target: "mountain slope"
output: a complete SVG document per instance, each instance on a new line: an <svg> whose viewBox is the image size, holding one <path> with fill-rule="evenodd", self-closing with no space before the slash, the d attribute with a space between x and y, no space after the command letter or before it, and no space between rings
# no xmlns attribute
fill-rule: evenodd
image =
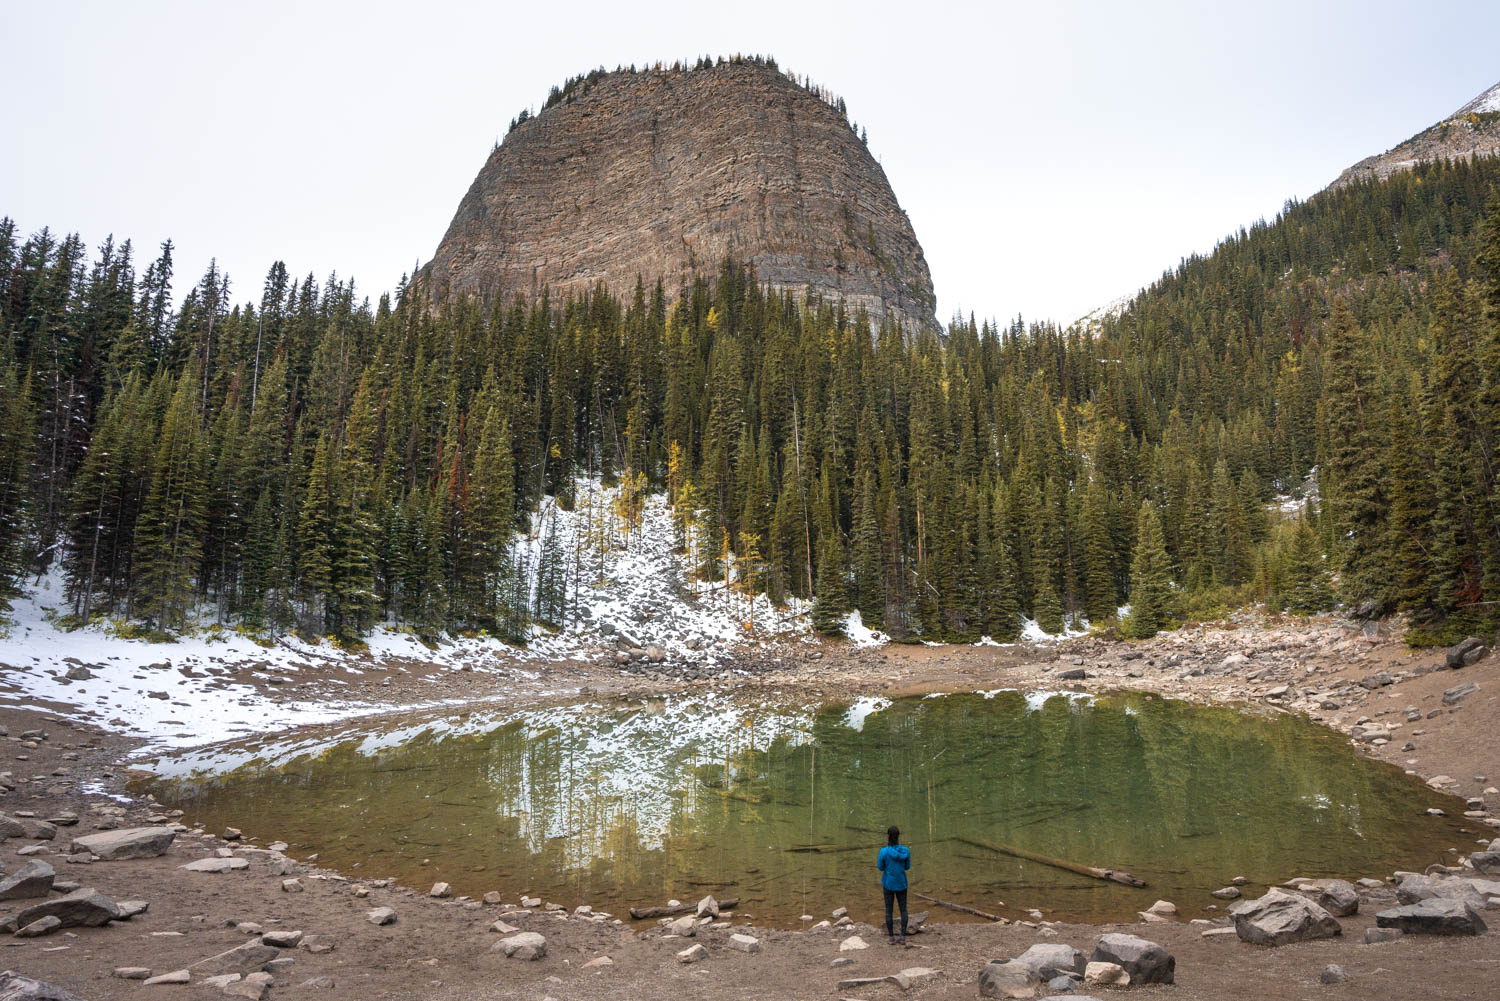
<svg viewBox="0 0 1500 1001"><path fill-rule="evenodd" d="M1476 97L1449 116L1385 153L1365 158L1344 171L1329 187L1336 189L1357 181L1386 179L1396 172L1440 159L1462 159L1500 154L1500 83Z"/></svg>
<svg viewBox="0 0 1500 1001"><path fill-rule="evenodd" d="M639 277L663 279L669 297L697 276L714 277L726 256L750 263L759 282L778 290L813 291L867 310L876 322L889 315L913 327L935 325L933 284L919 242L879 166L846 118L840 102L791 80L771 63L748 60L682 69L594 74L540 113L519 122L490 156L460 205L427 270L434 299L467 292L485 299L537 296L546 285L554 297L591 291L598 282L627 295Z"/></svg>

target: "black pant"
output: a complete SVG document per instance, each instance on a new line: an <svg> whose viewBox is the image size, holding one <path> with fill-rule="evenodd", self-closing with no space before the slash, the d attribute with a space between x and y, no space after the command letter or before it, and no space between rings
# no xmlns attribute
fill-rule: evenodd
<svg viewBox="0 0 1500 1001"><path fill-rule="evenodd" d="M888 935L894 935L893 926L893 902L898 902L901 919L901 934L904 938L907 933L908 914L907 907L907 891L883 889L885 914L885 925Z"/></svg>

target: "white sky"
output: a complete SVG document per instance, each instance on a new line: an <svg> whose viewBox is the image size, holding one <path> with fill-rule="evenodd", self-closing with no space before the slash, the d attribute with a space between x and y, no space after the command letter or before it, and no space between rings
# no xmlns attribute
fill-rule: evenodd
<svg viewBox="0 0 1500 1001"><path fill-rule="evenodd" d="M0 36L7 76L0 177L0 210L28 233L45 226L80 233L92 248L110 233L134 239L141 271L163 238L177 243L177 293L197 280L212 255L232 274L236 301L255 299L270 262L283 258L294 275L352 275L372 298L431 254L493 143L523 106L539 107L551 85L590 67L760 51L844 95L924 245L945 322L957 309L982 316L1071 319L1149 282L1187 253L1209 250L1220 237L1324 186L1351 162L1394 146L1500 80L1500 2L1464 2L1263 2L789 3L602 3L460 4L441 2L145 3L0 0Z"/></svg>

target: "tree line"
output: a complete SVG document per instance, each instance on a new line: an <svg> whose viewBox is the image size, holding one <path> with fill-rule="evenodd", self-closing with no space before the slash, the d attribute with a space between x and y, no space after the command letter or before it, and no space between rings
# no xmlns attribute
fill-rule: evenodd
<svg viewBox="0 0 1500 1001"><path fill-rule="evenodd" d="M567 567L544 545L539 567L524 565L512 540L545 495L568 508L579 476L669 493L695 573L712 580L730 573L775 601L811 599L816 627L836 633L850 610L897 638L1012 640L1027 618L1056 633L1069 620L1109 621L1128 603L1121 630L1136 636L1250 603L1305 613L1342 601L1366 614L1407 611L1427 638L1495 625L1500 594L1500 510L1495 491L1495 447L1500 437L1500 162L1436 164L1315 196L1183 263L1095 328L955 318L946 334L879 326L835 303L767 290L734 261L670 299L660 281L617 296L601 287L563 302L450 300L437 308L416 279L371 303L340 277L294 279L278 261L254 301L237 302L216 264L177 298L170 241L138 272L131 243L106 240L92 256L77 235L20 234L0 220L0 589L13 596L28 577L61 566L75 622L107 617L170 633L208 619L266 634L288 630L352 641L384 621L426 634L480 630L521 642L531 621L560 622L568 613ZM1315 483L1307 504L1281 503Z"/></svg>

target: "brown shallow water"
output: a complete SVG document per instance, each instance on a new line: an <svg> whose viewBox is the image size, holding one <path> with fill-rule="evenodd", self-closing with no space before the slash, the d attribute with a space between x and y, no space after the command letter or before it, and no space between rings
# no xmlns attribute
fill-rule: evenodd
<svg viewBox="0 0 1500 1001"><path fill-rule="evenodd" d="M875 856L887 824L898 823L913 851L912 889L1000 914L1038 906L1052 919L1098 921L1126 919L1158 898L1174 899L1188 916L1213 901L1206 894L1239 874L1261 885L1300 876L1383 876L1398 868L1419 869L1474 840L1455 816L1463 805L1392 767L1357 756L1344 736L1289 715L1262 716L1133 693L1088 697L1002 692L817 706L758 704L712 695L523 711L420 716L301 738L240 743L160 760L157 777L140 787L212 829L232 825L264 840L281 839L354 876L393 876L414 887L447 880L459 895L498 889L511 901L523 890L569 906L586 902L603 911L701 896L738 897L760 923L795 925L798 917L847 902L862 919L877 918ZM1137 890L994 852L974 842L1005 845L1086 864L1126 869L1149 883ZM1429 806L1442 806L1450 817L1426 817Z"/></svg>

